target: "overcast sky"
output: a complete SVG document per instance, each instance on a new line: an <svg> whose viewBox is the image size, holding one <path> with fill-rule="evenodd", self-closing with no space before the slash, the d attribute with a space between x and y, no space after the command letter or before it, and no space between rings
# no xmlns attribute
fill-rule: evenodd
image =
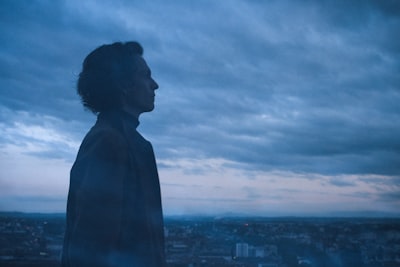
<svg viewBox="0 0 400 267"><path fill-rule="evenodd" d="M144 57L161 89L156 91L156 110L140 117L139 131L153 144L159 168L165 214L253 214L269 216L284 215L399 214L400 200L400 3L396 1L332 1L87 1L75 0L55 1L1 0L0 5L0 209L35 212L64 212L69 181L69 171L83 137L95 121L96 116L84 110L76 93L76 82L84 57L99 45L119 41L137 40L144 46Z"/></svg>

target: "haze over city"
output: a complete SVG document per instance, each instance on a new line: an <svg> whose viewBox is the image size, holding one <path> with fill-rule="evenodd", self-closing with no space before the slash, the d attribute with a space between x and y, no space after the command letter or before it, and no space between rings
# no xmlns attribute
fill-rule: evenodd
<svg viewBox="0 0 400 267"><path fill-rule="evenodd" d="M165 215L184 215L199 214L212 215L235 214L271 216L399 216L400 204L400 35L400 4L396 1L204 1L20 1L2 0L0 7L0 211L47 212L64 212L69 182L69 172L83 137L96 120L96 116L84 109L76 92L76 82L84 57L95 48L108 42L136 40L144 46L144 55L160 88L156 92L155 110L140 117L139 131L153 144L159 169L164 211Z"/></svg>

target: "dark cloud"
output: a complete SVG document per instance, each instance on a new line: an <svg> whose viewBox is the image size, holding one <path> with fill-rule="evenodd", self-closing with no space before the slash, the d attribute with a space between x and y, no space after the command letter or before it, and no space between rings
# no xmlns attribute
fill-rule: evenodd
<svg viewBox="0 0 400 267"><path fill-rule="evenodd" d="M329 182L333 185L340 187L352 187L357 185L352 181L348 181L344 179L338 179L336 176L334 180L332 177Z"/></svg>
<svg viewBox="0 0 400 267"><path fill-rule="evenodd" d="M258 28L245 31L246 20L240 25L234 21L232 27L237 30L220 34L218 41L228 44L226 51L235 51L231 57L222 57L228 53L215 45L210 51L198 50L203 57L177 78L176 84L186 84L180 91L176 105L165 108L162 101L159 107L168 119L164 122L153 121L166 132L182 141L181 151L191 157L223 157L257 166L264 169L284 169L303 172L319 172L327 174L354 173L399 174L400 129L398 125L400 110L397 104L399 97L398 55L385 45L396 42L395 38L400 20L394 16L388 17L373 3L327 1L320 4L310 1L304 8L294 4L285 7L295 11L287 21L283 15L276 21L270 21L260 14ZM264 36L268 31L251 34L262 27L282 30L279 35ZM273 1L271 14L285 6ZM165 93L159 96L175 104ZM227 64L217 65L222 58ZM302 13L312 12L306 19ZM179 65L185 66L184 62L179 61ZM254 12L255 7L247 7Z"/></svg>
<svg viewBox="0 0 400 267"><path fill-rule="evenodd" d="M137 39L143 43L146 57L160 86L156 101L157 107L155 111L142 117L141 130L154 144L158 158L165 159L185 157L194 158L224 158L253 169L335 174L400 174L400 115L399 40L399 5L394 1L307 1L298 4L290 1L249 2L245 1L226 2L146 3L119 1L112 4L87 1L83 3L71 1L1 1L0 70L1 102L4 108L14 111L25 111L39 116L48 115L58 118L61 122L53 127L79 141L96 117L84 111L75 92L75 84L82 60L89 51L102 44L120 40ZM9 116L1 118L6 127L21 118L11 112ZM347 184L337 180L336 185L342 186ZM191 170L200 174L205 170ZM45 154L53 157L55 152Z"/></svg>
<svg viewBox="0 0 400 267"><path fill-rule="evenodd" d="M390 192L391 193L386 192L381 194L380 193L379 200L382 200L386 202L390 202L394 204L397 204L400 200L400 190L396 190L398 191Z"/></svg>

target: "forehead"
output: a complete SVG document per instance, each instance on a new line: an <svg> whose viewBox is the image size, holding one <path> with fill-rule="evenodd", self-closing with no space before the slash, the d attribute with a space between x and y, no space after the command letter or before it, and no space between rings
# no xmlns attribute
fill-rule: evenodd
<svg viewBox="0 0 400 267"><path fill-rule="evenodd" d="M143 58L142 56L136 55L133 58L133 63L132 61L135 71L136 72L140 74L144 74L150 71L150 70L146 62Z"/></svg>

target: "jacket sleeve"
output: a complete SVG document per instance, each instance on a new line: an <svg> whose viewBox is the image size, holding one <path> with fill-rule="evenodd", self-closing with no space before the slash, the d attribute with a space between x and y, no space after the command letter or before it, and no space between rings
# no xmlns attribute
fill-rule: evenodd
<svg viewBox="0 0 400 267"><path fill-rule="evenodd" d="M118 257L118 241L122 233L123 216L124 182L129 172L129 154L126 143L121 135L111 130L107 131L102 131L93 134L86 139L82 145L76 161L71 171L71 179L70 192L73 209L72 216L74 217L71 221L73 222L70 243L69 257L72 265L77 267L84 266L100 267L119 266L115 261Z"/></svg>

